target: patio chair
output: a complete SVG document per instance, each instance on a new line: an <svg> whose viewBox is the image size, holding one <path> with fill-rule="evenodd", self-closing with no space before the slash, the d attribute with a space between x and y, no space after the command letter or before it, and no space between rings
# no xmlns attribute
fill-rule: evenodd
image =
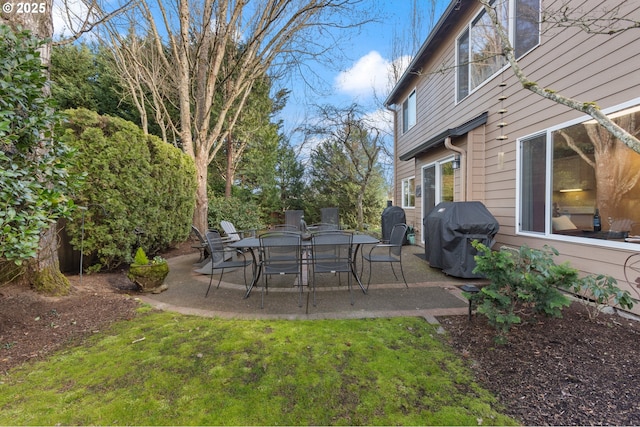
<svg viewBox="0 0 640 427"><path fill-rule="evenodd" d="M207 298L211 286L215 270L221 270L219 279L216 288L219 288L225 269L243 268L244 274L245 287L247 287L246 272L246 267L252 264L252 260L247 260L244 254L241 250L236 250L229 248L225 248L224 243L224 239L222 239L218 231L212 230L206 233L208 249L211 255L212 260L211 265L211 272L209 284L205 296ZM233 254L234 252L241 256L243 260L227 260L233 258Z"/></svg>
<svg viewBox="0 0 640 427"><path fill-rule="evenodd" d="M236 230L234 224L229 221L224 220L219 223L222 229L226 235L227 239L227 242L235 242L247 237L251 236L255 236L256 231L255 229L243 230Z"/></svg>
<svg viewBox="0 0 640 427"><path fill-rule="evenodd" d="M321 223L326 224L331 224L335 226L335 230L340 228L339 213L339 209L336 207L330 207L328 208L321 208Z"/></svg>
<svg viewBox="0 0 640 427"><path fill-rule="evenodd" d="M313 305L316 306L316 274L327 273L331 273L335 274L344 272L348 273L348 288L350 296L350 304L354 304L351 282L352 266L352 246L353 234L351 233L333 230L333 231L318 232L312 236L312 248L311 253L313 272L313 279L312 283L313 293Z"/></svg>
<svg viewBox="0 0 640 427"><path fill-rule="evenodd" d="M199 250L200 254L199 261L198 259L197 263L202 263L209 255L208 250L208 246L206 241L199 229L192 224L191 230L198 240L198 244L191 245L192 248Z"/></svg>
<svg viewBox="0 0 640 427"><path fill-rule="evenodd" d="M394 277L398 280L394 267L393 268L394 263L399 263L402 277L406 287L409 288L402 267L402 249L405 236L408 227L407 224L400 223L394 225L388 242L378 244L372 247L368 254L363 254L363 259L369 262L370 270L369 279L367 285L367 290L370 284L372 273L372 264L381 262L390 263Z"/></svg>
<svg viewBox="0 0 640 427"><path fill-rule="evenodd" d="M339 228L337 224L327 223L317 223L313 224L308 227L311 232L321 232L326 231L339 230Z"/></svg>
<svg viewBox="0 0 640 427"><path fill-rule="evenodd" d="M304 211L300 210L285 210L285 224L291 226L295 227L296 231L301 231L301 223L304 219Z"/></svg>
<svg viewBox="0 0 640 427"><path fill-rule="evenodd" d="M260 236L260 255L261 271L264 276L265 284L261 293L261 307L264 308L264 295L265 289L268 293L268 276L293 274L297 275L297 283L300 288L298 305L302 307L302 262L301 237L299 233L289 232L269 232Z"/></svg>
<svg viewBox="0 0 640 427"><path fill-rule="evenodd" d="M299 227L287 224L275 224L277 225L273 225L272 229L273 231L284 232L297 232L299 231Z"/></svg>

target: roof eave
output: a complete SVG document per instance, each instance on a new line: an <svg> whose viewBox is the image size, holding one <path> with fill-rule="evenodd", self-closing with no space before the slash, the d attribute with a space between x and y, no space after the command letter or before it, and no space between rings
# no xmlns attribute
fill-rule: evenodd
<svg viewBox="0 0 640 427"><path fill-rule="evenodd" d="M447 36L446 32L457 19L457 13L469 7L476 2L457 0L452 0L416 54L407 68L386 99L384 104L387 108L396 103L397 98L419 73L421 67L418 65L424 62L426 57L430 54L430 49L438 44L440 37Z"/></svg>
<svg viewBox="0 0 640 427"><path fill-rule="evenodd" d="M456 137L461 136L482 125L486 124L488 117L488 112L483 112L483 113L457 127L448 129L429 139L408 152L403 154L398 157L401 161L407 161L416 157L420 154L424 153L440 145L448 137Z"/></svg>

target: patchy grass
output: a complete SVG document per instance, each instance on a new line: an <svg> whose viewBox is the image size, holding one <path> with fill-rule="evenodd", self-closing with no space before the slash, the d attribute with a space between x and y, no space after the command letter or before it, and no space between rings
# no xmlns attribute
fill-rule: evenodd
<svg viewBox="0 0 640 427"><path fill-rule="evenodd" d="M518 422L498 413L495 398L475 383L469 370L438 337L435 327L418 318L293 321L253 321L208 319L169 313L140 314L134 321L116 323L106 332L95 336L83 345L57 353L47 361L25 365L9 373L0 386L0 425L28 425L80 424L105 425L441 425L514 424Z"/></svg>

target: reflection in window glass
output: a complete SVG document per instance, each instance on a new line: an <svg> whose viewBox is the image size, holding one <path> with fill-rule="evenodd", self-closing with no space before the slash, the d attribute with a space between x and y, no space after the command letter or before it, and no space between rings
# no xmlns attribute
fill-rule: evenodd
<svg viewBox="0 0 640 427"><path fill-rule="evenodd" d="M534 136L520 141L520 230L527 232L544 232L547 218L551 226L551 233L614 241L625 241L626 237L640 235L640 154L626 146L593 120L589 120L582 123L564 127L550 133L551 140L547 141L547 133ZM613 121L633 135L640 135L640 105L610 115ZM596 208L600 216L601 230L593 230L593 219ZM546 149L551 149L551 164L547 166ZM548 185L552 194L547 194L547 176L552 180ZM553 206L545 205L548 199Z"/></svg>
<svg viewBox="0 0 640 427"><path fill-rule="evenodd" d="M471 90L474 89L498 71L507 63L502 53L502 44L497 32L488 15L483 11L472 24L470 35L470 70ZM503 28L508 32L508 26L507 7L504 2L498 2L496 5L498 15L501 21Z"/></svg>
<svg viewBox="0 0 640 427"><path fill-rule="evenodd" d="M454 171L452 161L448 161L440 164L441 172L441 178L440 201L454 201Z"/></svg>
<svg viewBox="0 0 640 427"><path fill-rule="evenodd" d="M437 203L436 194L436 169L435 165L430 165L423 168L423 173L422 196L423 205L422 207L423 217L426 217L431 210L435 207Z"/></svg>
<svg viewBox="0 0 640 427"><path fill-rule="evenodd" d="M481 7L479 14L468 25L459 36L456 41L457 89L456 93L458 101L462 100L488 79L500 71L506 64L506 60L503 55L502 42L488 15ZM502 0L491 2L495 7L502 26L509 35L511 43L515 50L516 57L522 56L540 43L540 0ZM509 18L510 14L515 19L511 21L514 25L513 32L509 26L510 22Z"/></svg>
<svg viewBox="0 0 640 427"><path fill-rule="evenodd" d="M552 132L553 158L552 175L553 179L552 198L553 202L552 223L553 232L563 234L576 234L585 237L616 239L622 239L628 234L640 234L640 155L615 138L592 120ZM618 112L612 116L617 124L636 136L640 130L640 107ZM596 207L601 218L602 233L593 233L593 217Z"/></svg>
<svg viewBox="0 0 640 427"><path fill-rule="evenodd" d="M415 178L410 178L402 180L402 207L415 207Z"/></svg>
<svg viewBox="0 0 640 427"><path fill-rule="evenodd" d="M457 45L457 56L458 54L457 62L458 66L457 71L457 99L460 100L466 97L469 93L469 31L465 30L458 40Z"/></svg>
<svg viewBox="0 0 640 427"><path fill-rule="evenodd" d="M516 16L516 28L515 41L514 45L516 57L520 57L539 44L540 34L539 28L540 14L540 0L515 0Z"/></svg>
<svg viewBox="0 0 640 427"><path fill-rule="evenodd" d="M520 191L521 195L520 210L520 229L523 231L536 232L545 232L545 192L546 174L545 170L546 152L546 133L525 139L520 142L521 150L521 178Z"/></svg>
<svg viewBox="0 0 640 427"><path fill-rule="evenodd" d="M406 132L413 127L416 123L416 94L415 89L403 103L403 132Z"/></svg>

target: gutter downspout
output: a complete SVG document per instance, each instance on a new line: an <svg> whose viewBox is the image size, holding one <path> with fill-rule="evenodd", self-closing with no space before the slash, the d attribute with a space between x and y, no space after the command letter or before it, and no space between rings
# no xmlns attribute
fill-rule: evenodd
<svg viewBox="0 0 640 427"><path fill-rule="evenodd" d="M448 149L460 155L460 187L461 201L467 201L466 186L466 151L459 147L452 145L451 141L451 137L447 136L444 141L444 146Z"/></svg>
<svg viewBox="0 0 640 427"><path fill-rule="evenodd" d="M393 113L393 157L392 155L393 161L393 180L392 182L393 196L392 200L395 201L396 191L396 183L397 163L398 159L396 155L397 151L397 110L385 104L385 108L389 111Z"/></svg>

